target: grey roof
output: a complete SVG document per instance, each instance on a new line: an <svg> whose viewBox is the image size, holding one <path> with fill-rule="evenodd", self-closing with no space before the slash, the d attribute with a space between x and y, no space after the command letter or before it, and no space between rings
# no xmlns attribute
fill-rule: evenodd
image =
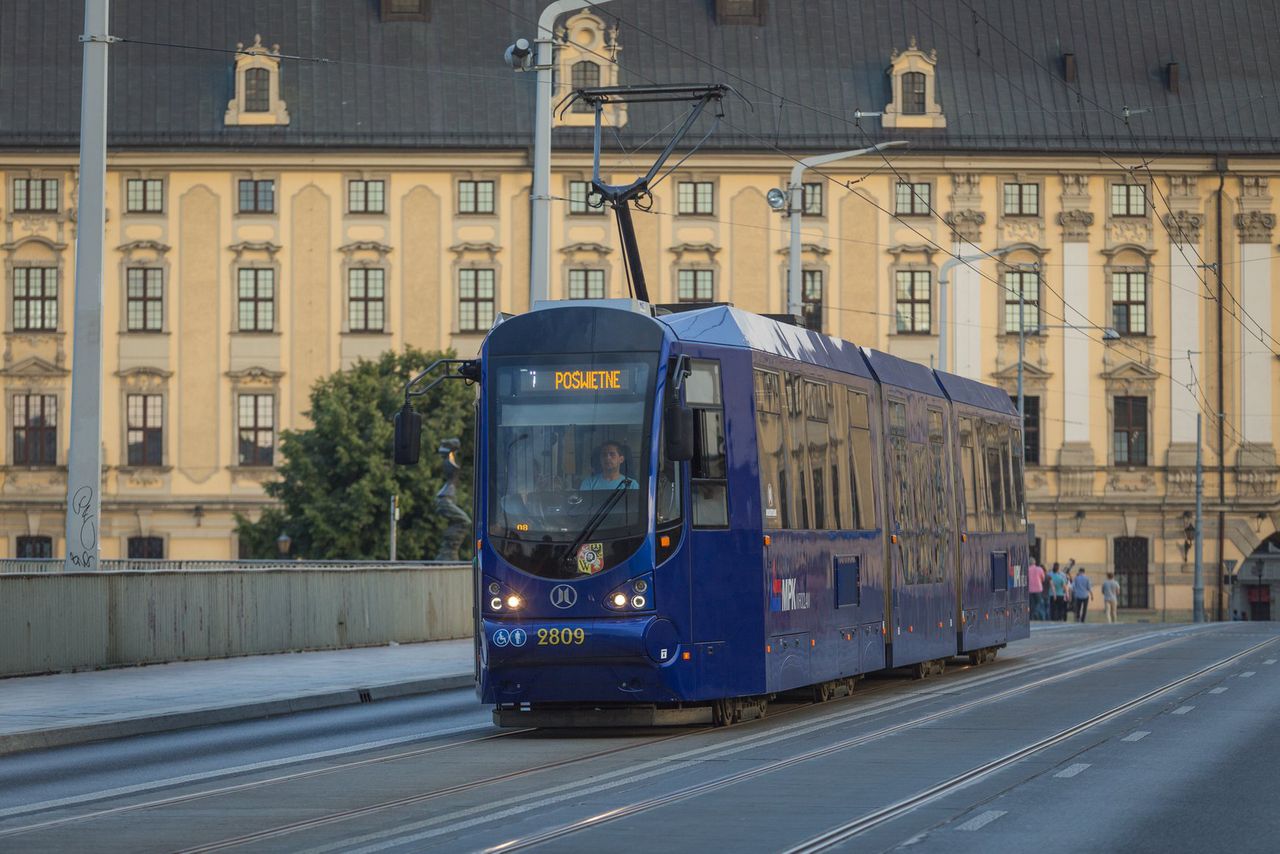
<svg viewBox="0 0 1280 854"><path fill-rule="evenodd" d="M1280 3L1255 0L767 0L764 26L716 24L713 0L615 0L597 12L620 29L621 82L728 83L741 92L707 146L734 149L826 150L865 145L868 139L908 138L927 150L1142 150L1152 152L1273 153L1280 147ZM223 127L223 114L233 86L232 54L132 43L111 47L110 144L117 147L227 147L522 148L531 145L533 75L512 73L501 63L501 51L517 36L530 36L544 0L434 0L426 22L381 22L374 0L115 0L110 32L128 39L226 49L261 33L265 44L279 43L282 51L336 62L284 61L282 82L293 123L283 128ZM0 3L0 148L75 146L77 142L83 0ZM880 110L889 99L889 56L915 36L922 50L938 50L939 99L949 122L945 130L883 132L876 117L854 122L854 110ZM620 141L630 147L643 141L675 114L674 106L635 108ZM1062 82L1062 53L1078 57L1078 94ZM580 130L557 130L557 145L586 147L590 137ZM1179 62L1180 93L1165 87L1165 65ZM1135 111L1129 125L1095 105L1117 114L1125 106Z"/></svg>

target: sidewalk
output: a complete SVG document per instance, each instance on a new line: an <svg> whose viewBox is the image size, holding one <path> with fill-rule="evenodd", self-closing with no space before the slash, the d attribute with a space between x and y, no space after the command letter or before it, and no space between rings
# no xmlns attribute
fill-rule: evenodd
<svg viewBox="0 0 1280 854"><path fill-rule="evenodd" d="M0 755L36 749L298 712L469 686L473 680L473 640L469 638L440 642L175 663L65 674L0 679Z"/></svg>

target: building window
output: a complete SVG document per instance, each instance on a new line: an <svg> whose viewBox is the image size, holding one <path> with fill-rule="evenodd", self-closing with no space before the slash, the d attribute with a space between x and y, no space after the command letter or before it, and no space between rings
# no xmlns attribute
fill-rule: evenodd
<svg viewBox="0 0 1280 854"><path fill-rule="evenodd" d="M909 183L899 182L896 186L896 215L928 215L931 211L931 185L926 182Z"/></svg>
<svg viewBox="0 0 1280 854"><path fill-rule="evenodd" d="M823 186L820 182L804 183L802 187L802 207L804 215L815 216L823 216Z"/></svg>
<svg viewBox="0 0 1280 854"><path fill-rule="evenodd" d="M494 210L494 181L477 181L465 180L458 183L458 213L481 214L492 214Z"/></svg>
<svg viewBox="0 0 1280 854"><path fill-rule="evenodd" d="M592 183L585 181L569 181L569 209L571 214L597 214L605 212L602 200L593 190Z"/></svg>
<svg viewBox="0 0 1280 854"><path fill-rule="evenodd" d="M13 328L17 331L33 331L56 330L58 322L57 268L17 267L13 269L14 287Z"/></svg>
<svg viewBox="0 0 1280 854"><path fill-rule="evenodd" d="M1113 327L1122 335L1145 335L1147 311L1146 298L1146 274L1142 272L1122 272L1112 274L1112 313Z"/></svg>
<svg viewBox="0 0 1280 854"><path fill-rule="evenodd" d="M817 270L803 270L802 275L802 310L804 326L809 329L816 332L822 332L823 324L823 304L824 278L823 271Z"/></svg>
<svg viewBox="0 0 1280 854"><path fill-rule="evenodd" d="M129 268L127 272L126 307L126 318L127 330L131 332L161 332L163 324L162 318L163 270L156 268Z"/></svg>
<svg viewBox="0 0 1280 854"><path fill-rule="evenodd" d="M678 271L677 280L677 298L678 302L705 303L713 301L714 295L714 271L699 269L684 269Z"/></svg>
<svg viewBox="0 0 1280 854"><path fill-rule="evenodd" d="M605 275L603 270L569 270L569 299L605 299Z"/></svg>
<svg viewBox="0 0 1280 854"><path fill-rule="evenodd" d="M239 180L239 212L244 213L274 213L274 180Z"/></svg>
<svg viewBox="0 0 1280 854"><path fill-rule="evenodd" d="M361 268L349 270L348 327L351 332L384 332L385 308L385 270L376 268Z"/></svg>
<svg viewBox="0 0 1280 854"><path fill-rule="evenodd" d="M246 112L268 112L270 108L270 74L268 70L263 68L251 68L245 71L245 91L244 108Z"/></svg>
<svg viewBox="0 0 1280 854"><path fill-rule="evenodd" d="M908 72L902 75L902 97L903 103L902 114L907 115L923 115L926 111L926 74L919 72Z"/></svg>
<svg viewBox="0 0 1280 854"><path fill-rule="evenodd" d="M1039 216L1039 185L1034 183L1005 183L1004 188L1004 214L1010 216Z"/></svg>
<svg viewBox="0 0 1280 854"><path fill-rule="evenodd" d="M1143 537L1117 537L1113 544L1113 563L1116 579L1119 585L1118 608L1149 608L1148 583L1148 540Z"/></svg>
<svg viewBox="0 0 1280 854"><path fill-rule="evenodd" d="M385 213L385 186L383 180L351 180L348 184L348 209L350 213Z"/></svg>
<svg viewBox="0 0 1280 854"><path fill-rule="evenodd" d="M1024 447L1024 460L1027 465L1040 465L1040 455L1039 451L1040 437L1040 400L1039 396L1024 394L1023 401L1025 442ZM1010 395L1011 402L1017 408L1017 395Z"/></svg>
<svg viewBox="0 0 1280 854"><path fill-rule="evenodd" d="M677 201L677 214L691 214L710 215L714 214L714 182L680 182L678 186Z"/></svg>
<svg viewBox="0 0 1280 854"><path fill-rule="evenodd" d="M270 332L274 330L274 270L258 268L239 269L238 290L238 332Z"/></svg>
<svg viewBox="0 0 1280 854"><path fill-rule="evenodd" d="M13 179L13 211L18 212L57 212L59 205L59 179Z"/></svg>
<svg viewBox="0 0 1280 854"><path fill-rule="evenodd" d="M1111 189L1111 216L1146 216L1146 209L1145 192L1143 186L1136 184L1114 184Z"/></svg>
<svg viewBox="0 0 1280 854"><path fill-rule="evenodd" d="M491 269L464 269L459 271L459 324L461 332L485 332L492 326L495 314L495 271Z"/></svg>
<svg viewBox="0 0 1280 854"><path fill-rule="evenodd" d="M19 536L16 543L17 549L16 558L52 558L52 538L47 536Z"/></svg>
<svg viewBox="0 0 1280 854"><path fill-rule="evenodd" d="M126 399L127 419L127 465L132 466L162 466L163 440L163 399L161 395L129 394Z"/></svg>
<svg viewBox="0 0 1280 854"><path fill-rule="evenodd" d="M131 212L138 212L159 213L163 212L163 179L127 179L126 184L126 211Z"/></svg>
<svg viewBox="0 0 1280 854"><path fill-rule="evenodd" d="M1147 466L1147 397L1116 396L1113 400L1114 408L1113 447L1115 464L1119 466Z"/></svg>
<svg viewBox="0 0 1280 854"><path fill-rule="evenodd" d="M1017 334L1020 330L1034 335L1040 327L1039 300L1039 275L1035 272L1014 271L1004 273L1005 303L1004 332ZM1021 306L1021 319L1019 316Z"/></svg>
<svg viewBox="0 0 1280 854"><path fill-rule="evenodd" d="M927 271L898 271L896 275L896 304L897 332L901 334L928 334L931 330L931 273Z"/></svg>
<svg viewBox="0 0 1280 854"><path fill-rule="evenodd" d="M574 63L571 67L571 85L573 89L594 88L600 86L600 66L592 61L585 60ZM584 100L580 99L573 103L572 111L579 113L594 113L594 107Z"/></svg>
<svg viewBox="0 0 1280 854"><path fill-rule="evenodd" d="M127 553L129 559L156 560L164 559L164 543L163 538L150 536L134 536L127 539Z"/></svg>
<svg viewBox="0 0 1280 854"><path fill-rule="evenodd" d="M56 466L57 428L57 399L55 395L20 394L13 397L13 461L15 465L40 466Z"/></svg>
<svg viewBox="0 0 1280 854"><path fill-rule="evenodd" d="M380 6L381 20L385 22L402 21L426 21L428 17L427 13L426 0L381 0Z"/></svg>
<svg viewBox="0 0 1280 854"><path fill-rule="evenodd" d="M274 394L239 394L238 399L238 465L243 466L273 466L274 432Z"/></svg>

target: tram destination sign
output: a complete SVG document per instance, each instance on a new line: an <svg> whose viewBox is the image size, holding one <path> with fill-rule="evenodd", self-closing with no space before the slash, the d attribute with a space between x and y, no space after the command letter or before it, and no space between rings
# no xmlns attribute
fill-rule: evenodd
<svg viewBox="0 0 1280 854"><path fill-rule="evenodd" d="M601 368L526 368L519 371L518 393L543 393L556 394L582 392L620 392L627 393L634 392L635 368L631 366Z"/></svg>

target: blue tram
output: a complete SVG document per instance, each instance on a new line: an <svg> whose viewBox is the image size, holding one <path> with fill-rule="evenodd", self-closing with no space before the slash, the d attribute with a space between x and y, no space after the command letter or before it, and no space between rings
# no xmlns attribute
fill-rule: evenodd
<svg viewBox="0 0 1280 854"><path fill-rule="evenodd" d="M481 356L476 476L478 694L504 726L728 722L761 714L770 696L799 689L823 698L848 692L861 673L910 666L922 678L959 654L981 663L1010 640L1030 636L1020 423L1007 395L998 389L725 305L658 315L642 302L622 301L554 303L506 320L489 332Z"/></svg>

